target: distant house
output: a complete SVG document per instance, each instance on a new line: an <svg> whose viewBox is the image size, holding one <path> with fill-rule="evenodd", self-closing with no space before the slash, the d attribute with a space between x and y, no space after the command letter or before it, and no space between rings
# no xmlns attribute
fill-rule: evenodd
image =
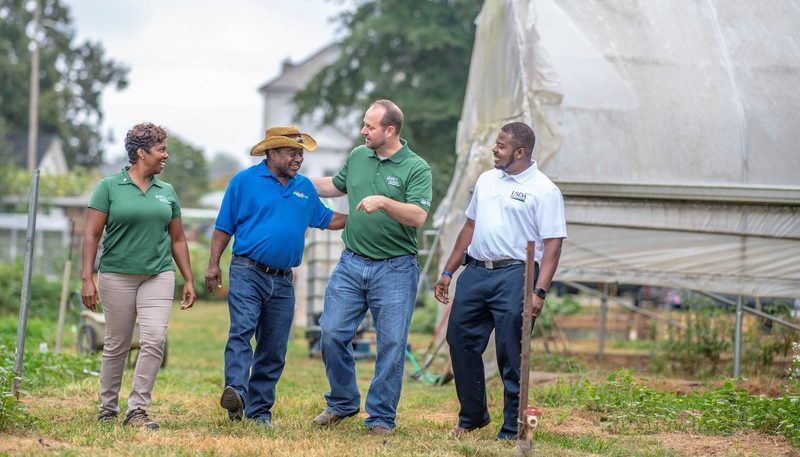
<svg viewBox="0 0 800 457"><path fill-rule="evenodd" d="M37 147L37 167L43 175L47 174L51 175L66 174L69 169L63 150L63 144L61 139L57 135L44 133L39 135ZM27 133L18 132L8 135L7 140L10 146L10 157L15 164L21 168L25 169L28 165L28 140Z"/></svg>

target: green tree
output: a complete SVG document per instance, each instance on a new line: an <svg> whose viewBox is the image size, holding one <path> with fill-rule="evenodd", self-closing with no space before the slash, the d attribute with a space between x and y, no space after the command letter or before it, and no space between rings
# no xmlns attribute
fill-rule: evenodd
<svg viewBox="0 0 800 457"><path fill-rule="evenodd" d="M165 169L159 177L173 186L177 193L182 206L186 207L197 205L199 198L208 191L208 170L205 158L201 150L185 142L176 136L170 136L167 141L169 157Z"/></svg>
<svg viewBox="0 0 800 457"><path fill-rule="evenodd" d="M305 89L295 95L299 117L321 108L324 124L331 125L352 111L363 111L374 99L387 98L396 102L404 111L405 123L402 134L414 151L424 157L432 167L434 179L434 206L438 205L448 186L454 166L456 133L465 91L475 31L475 21L483 0L359 0L354 10L342 14L337 18L346 34L339 45L341 53L339 58L316 75Z"/></svg>
<svg viewBox="0 0 800 457"><path fill-rule="evenodd" d="M103 90L108 86L121 90L127 86L127 67L105 57L104 47L98 42L75 43L75 33L69 8L60 0L41 0L40 67L40 93L39 110L41 131L58 134L63 139L65 156L71 165L97 166L102 162L103 151L100 125L103 115L100 103ZM0 132L27 131L30 81L31 55L29 48L32 39L25 32L31 28L32 12L27 7L30 2L18 0L0 0Z"/></svg>

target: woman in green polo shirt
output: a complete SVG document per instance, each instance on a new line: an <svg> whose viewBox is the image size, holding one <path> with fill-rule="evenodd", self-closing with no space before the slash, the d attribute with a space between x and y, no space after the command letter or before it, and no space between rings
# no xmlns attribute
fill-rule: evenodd
<svg viewBox="0 0 800 457"><path fill-rule="evenodd" d="M102 179L92 195L87 215L82 262L82 297L84 306L95 312L101 298L105 317L105 331L100 383L100 421L113 421L119 413L118 400L125 361L128 353L137 316L140 324L140 347L124 425L158 429L158 424L150 419L147 412L155 379L161 364L175 285L174 259L185 281L182 293L181 309L189 309L196 299L187 244L182 226L179 200L172 186L156 177L165 167L168 158L165 129L150 123L142 123L135 126L126 134L125 147L131 164L116 174ZM93 268L101 236L105 230L97 287L93 278Z"/></svg>

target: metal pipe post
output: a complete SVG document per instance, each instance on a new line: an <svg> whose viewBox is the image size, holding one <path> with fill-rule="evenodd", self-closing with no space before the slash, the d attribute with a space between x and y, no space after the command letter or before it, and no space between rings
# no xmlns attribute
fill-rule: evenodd
<svg viewBox="0 0 800 457"><path fill-rule="evenodd" d="M19 389L22 377L22 372L26 331L27 327L28 309L30 298L30 286L33 262L33 258L39 185L39 176L40 172L38 169L33 172L29 198L28 218L26 236L26 247L21 296L19 320L17 334L14 370L15 368L15 376L12 388L12 393L16 399L19 399Z"/></svg>
<svg viewBox="0 0 800 457"><path fill-rule="evenodd" d="M608 303L608 284L603 282L600 311L600 322L599 335L597 361L603 362L604 349L607 335L607 325Z"/></svg>
<svg viewBox="0 0 800 457"><path fill-rule="evenodd" d="M734 356L733 375L734 379L740 377L741 361L742 331L743 311L743 298L740 294L737 298L735 324Z"/></svg>
<svg viewBox="0 0 800 457"><path fill-rule="evenodd" d="M41 8L40 1L36 0L33 15L34 29L33 34L33 48L31 58L30 89L28 142L27 159L28 170L32 172L37 169L38 127L39 76L40 58L40 49L39 35L41 32Z"/></svg>

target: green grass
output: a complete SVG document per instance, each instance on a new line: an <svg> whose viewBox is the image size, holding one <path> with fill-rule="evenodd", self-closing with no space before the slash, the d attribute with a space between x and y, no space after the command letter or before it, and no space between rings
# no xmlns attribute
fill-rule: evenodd
<svg viewBox="0 0 800 457"><path fill-rule="evenodd" d="M157 377L150 414L162 427L156 432L123 428L120 424L97 424L97 377L84 373L85 364L96 363L96 359L60 357L30 363L32 380L24 387L30 393L21 404L27 420L12 420L13 426L0 432L0 453L95 455L366 455L505 456L513 454L514 444L493 439L502 420L502 385L497 378L488 383L492 424L461 439L450 438L446 432L456 423L458 404L452 383L437 388L407 379L398 410L397 430L388 437L370 437L363 424L364 413L328 430L312 426L309 421L326 407L323 396L328 387L321 360L308 358L302 329L295 329L273 411L275 428L269 430L247 421L232 424L217 403L223 384L223 354L228 322L226 305L201 302L191 311L175 311L170 325L168 366ZM566 455L661 456L682 455L648 435L665 429L724 435L740 430L757 430L791 436L773 422L763 423L742 418L742 413L761 417L778 405L771 413L790 420L782 426L787 430L795 426L796 403L769 403L730 388L721 392L683 397L642 387L624 372L601 383L592 383L586 378L545 387L533 385L532 401L544 407L545 415L535 434L536 455ZM366 395L373 369L372 362L358 362L357 373L362 395ZM125 408L133 371L127 368L121 394L121 408ZM702 412L697 415L682 416L683 409ZM576 427L576 417L583 417L584 426Z"/></svg>

